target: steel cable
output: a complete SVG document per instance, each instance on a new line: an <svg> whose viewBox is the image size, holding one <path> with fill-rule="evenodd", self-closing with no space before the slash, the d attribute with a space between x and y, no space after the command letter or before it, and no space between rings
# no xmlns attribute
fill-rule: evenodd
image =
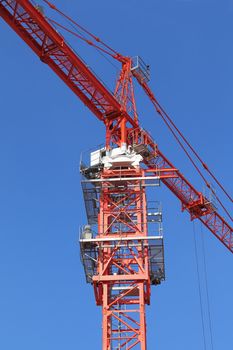
<svg viewBox="0 0 233 350"><path fill-rule="evenodd" d="M196 237L195 222L193 222L193 230L194 246L195 258L196 264L196 268L198 284L199 303L200 306L201 318L202 331L203 341L204 350L206 350L207 349L206 344L205 325L204 322L204 316L203 305L201 289L200 275L198 259L197 244Z"/></svg>
<svg viewBox="0 0 233 350"><path fill-rule="evenodd" d="M210 307L209 292L207 272L206 255L205 245L204 238L203 225L201 222L201 238L202 246L203 258L204 272L205 286L207 299L207 303L208 321L210 335L211 349L214 350L213 341L212 323Z"/></svg>
<svg viewBox="0 0 233 350"><path fill-rule="evenodd" d="M233 202L232 198L220 182L213 173L204 162L191 144L179 129L175 124L171 118L157 100L150 89L146 83L142 83L141 85L148 96L156 107L158 113L158 109L161 112L159 113L162 117L164 119L162 120L167 119L168 121L176 131L188 147L193 153L200 162L205 170L206 170L213 179L222 190L231 202Z"/></svg>

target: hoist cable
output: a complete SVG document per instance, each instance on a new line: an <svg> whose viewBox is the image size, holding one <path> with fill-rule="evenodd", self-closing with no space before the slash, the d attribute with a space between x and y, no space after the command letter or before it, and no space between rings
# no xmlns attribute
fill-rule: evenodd
<svg viewBox="0 0 233 350"><path fill-rule="evenodd" d="M203 224L201 222L201 238L202 246L203 258L204 272L205 286L207 299L207 303L208 321L210 335L211 349L214 350L213 341L212 323L210 307L209 293L207 268L206 259L206 254L205 245L203 228Z"/></svg>
<svg viewBox="0 0 233 350"><path fill-rule="evenodd" d="M193 220L193 230L194 246L195 258L196 264L196 268L198 284L199 303L200 306L201 318L202 331L203 341L204 350L206 350L207 349L206 344L205 325L204 322L204 316L203 305L201 289L200 275L198 259L197 247L196 234L195 226L195 222Z"/></svg>

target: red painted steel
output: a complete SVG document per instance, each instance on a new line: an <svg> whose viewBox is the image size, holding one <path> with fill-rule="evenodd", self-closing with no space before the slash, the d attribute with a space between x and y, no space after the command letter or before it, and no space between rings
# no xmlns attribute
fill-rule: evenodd
<svg viewBox="0 0 233 350"><path fill-rule="evenodd" d="M0 15L8 24L31 48L41 60L49 66L82 101L93 113L98 119L105 123L107 137L106 141L107 145L114 144L120 144L123 137L123 141L133 133L140 134L138 127L137 118L133 118L129 115L129 111L122 109L121 100L117 101L116 97L105 87L77 54L72 49L65 41L63 37L51 26L43 15L27 0L0 0ZM197 191L185 178L178 170L176 179L163 179L163 183L181 200L183 210L187 210L190 214L192 219L196 218L200 219L211 232L233 253L233 232L232 228L217 212L209 203L202 193ZM155 159L149 163L145 159L145 163L148 167L167 168L175 168L172 164L158 149L149 135L144 130L144 135L147 140L147 144L152 148L157 150L157 155ZM127 130L122 129L122 125L127 125ZM127 63L129 59L125 58Z"/></svg>
<svg viewBox="0 0 233 350"><path fill-rule="evenodd" d="M157 176L176 196L182 202L182 210L189 211L192 220L197 218L233 253L233 232L229 224L219 215L214 207L210 202L201 192L197 191L160 151L148 132L140 128L136 108L133 86L133 75L131 69L131 59L121 56L122 68L114 94L110 92L66 42L62 35L58 33L39 10L29 0L0 0L0 15L14 31L18 34L43 62L47 64L106 127L106 146L107 150L117 146L132 149L143 157L144 169L137 167L128 166L101 170L100 203L98 218L98 230L96 246L98 250L97 269L92 279L97 306L102 306L103 314L103 350L140 348L146 350L146 334L145 305L150 303L150 288L151 282L150 269L147 216L147 205L145 187L139 179L150 173Z"/></svg>
<svg viewBox="0 0 233 350"><path fill-rule="evenodd" d="M25 0L15 1L7 0L9 1L0 1L0 15L17 33L31 48L42 61L50 66L50 67L71 89L88 107L94 113L98 119L103 120L105 119L106 114L114 112L120 111L120 106L112 95L87 67L85 63L74 52L71 47L67 44L62 36L50 25L41 12L38 11L30 2Z"/></svg>
<svg viewBox="0 0 233 350"><path fill-rule="evenodd" d="M104 170L101 177L103 181L101 184L100 201L100 207L98 223L98 248L99 252L97 273L93 278L96 301L97 305L102 305L103 313L103 327L102 331L103 335L102 350L120 349L131 349L136 347L141 349L146 350L146 335L145 304L150 304L150 284L148 250L147 241L142 241L142 237L147 237L147 207L145 187L142 187L141 180L133 180L144 176L144 172L139 169L126 169ZM114 243L113 239L117 237L122 239ZM106 241L106 238L111 238L112 240ZM104 237L105 241L100 242ZM127 238L132 240L123 240ZM121 181L117 180L121 177Z"/></svg>

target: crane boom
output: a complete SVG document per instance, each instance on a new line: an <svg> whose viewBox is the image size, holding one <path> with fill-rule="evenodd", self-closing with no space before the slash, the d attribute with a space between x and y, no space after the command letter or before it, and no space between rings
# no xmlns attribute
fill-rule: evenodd
<svg viewBox="0 0 233 350"><path fill-rule="evenodd" d="M104 120L106 114L116 111L120 111L120 106L114 97L95 76L81 59L65 41L63 37L51 26L41 12L36 9L29 1L21 0L19 1L0 1L0 15L31 48L42 61L47 64L84 103L95 115L99 120Z"/></svg>
<svg viewBox="0 0 233 350"><path fill-rule="evenodd" d="M103 84L87 66L84 62L65 41L62 35L58 33L54 27L50 24L42 13L28 0L0 0L0 15L13 30L20 36L42 61L50 67L80 99L91 111L95 116L107 126L112 118L125 118L129 126L133 130L138 128L138 124L125 110L123 112L120 104L115 97ZM196 190L162 153L146 131L143 131L146 136L148 146L152 149L156 149L156 153L154 159L149 162L144 160L145 166L153 172L163 171L165 169L175 176L163 177L162 181L178 198L181 201L183 210L187 210L190 214L192 219L197 218L233 253L233 231L231 226L219 215L217 211L206 197L200 192ZM117 140L118 135L114 134L115 140Z"/></svg>
<svg viewBox="0 0 233 350"><path fill-rule="evenodd" d="M177 172L177 178L165 178L161 180L180 200L182 204L182 209L187 210L190 214L192 219L198 218L232 253L233 251L233 232L232 228L226 221L216 210L209 201L202 193L197 191L185 178L180 172ZM168 168L173 166L165 157L159 150L156 160L159 168Z"/></svg>

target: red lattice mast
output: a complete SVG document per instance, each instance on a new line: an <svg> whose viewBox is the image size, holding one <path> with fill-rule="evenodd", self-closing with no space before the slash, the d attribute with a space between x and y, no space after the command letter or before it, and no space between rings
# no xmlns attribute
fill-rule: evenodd
<svg viewBox="0 0 233 350"><path fill-rule="evenodd" d="M103 306L103 350L140 348L146 350L146 342L145 305L150 304L150 286L159 284L164 278L163 241L161 226L161 212L157 204L151 207L147 199L148 190L163 183L172 191L181 202L182 208L190 213L191 219L199 219L232 253L233 249L233 235L231 227L207 198L193 186L171 162L162 153L147 131L141 128L138 119L133 87L133 78L137 79L157 108L157 103L147 84L148 78L148 68L138 56L134 59L115 54L115 58L123 64L114 95L109 91L48 21L41 11L28 0L0 0L0 15L6 22L26 43L40 59L43 63L47 64L106 127L106 138L104 147L91 153L90 165L81 164L82 184L87 214L88 224L81 229L80 246L87 281L93 285L97 305Z"/></svg>

